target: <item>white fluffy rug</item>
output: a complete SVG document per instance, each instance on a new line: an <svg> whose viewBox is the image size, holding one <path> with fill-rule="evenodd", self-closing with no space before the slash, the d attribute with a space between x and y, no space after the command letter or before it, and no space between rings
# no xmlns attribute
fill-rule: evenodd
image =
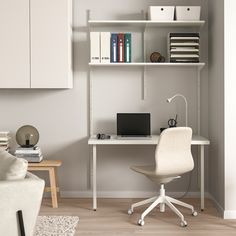
<svg viewBox="0 0 236 236"><path fill-rule="evenodd" d="M34 236L74 236L77 224L79 220L79 217L75 216L39 216L37 220L36 228Z"/></svg>

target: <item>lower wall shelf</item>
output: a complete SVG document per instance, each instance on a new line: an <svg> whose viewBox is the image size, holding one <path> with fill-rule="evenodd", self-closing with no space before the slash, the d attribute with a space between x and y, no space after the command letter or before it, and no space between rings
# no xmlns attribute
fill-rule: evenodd
<svg viewBox="0 0 236 236"><path fill-rule="evenodd" d="M117 66L130 67L139 66L137 67L143 66L143 67L147 66L160 67L197 67L201 70L205 65L205 63L151 63L137 62L135 63L89 63L89 66L93 67L94 66L108 67L109 66L117 67Z"/></svg>

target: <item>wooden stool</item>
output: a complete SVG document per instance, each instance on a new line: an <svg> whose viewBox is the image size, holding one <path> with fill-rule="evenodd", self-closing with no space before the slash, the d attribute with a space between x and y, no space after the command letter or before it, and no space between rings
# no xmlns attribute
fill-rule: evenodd
<svg viewBox="0 0 236 236"><path fill-rule="evenodd" d="M45 187L45 192L51 192L52 203L52 207L54 208L58 208L57 193L58 191L59 193L59 188L57 185L57 167L60 167L62 163L60 160L43 160L42 162L38 163L28 163L28 170L31 171L47 171L49 172L50 186L51 187Z"/></svg>

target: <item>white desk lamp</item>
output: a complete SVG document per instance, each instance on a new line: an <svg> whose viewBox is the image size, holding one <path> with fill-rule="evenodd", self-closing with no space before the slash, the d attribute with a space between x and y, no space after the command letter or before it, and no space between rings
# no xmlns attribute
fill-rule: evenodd
<svg viewBox="0 0 236 236"><path fill-rule="evenodd" d="M186 110L185 116L186 128L188 125L188 120L187 116L188 112L188 107L187 100L185 96L181 94L176 94L172 97L167 99L167 102L170 103L174 98L179 97L183 98L185 102Z"/></svg>

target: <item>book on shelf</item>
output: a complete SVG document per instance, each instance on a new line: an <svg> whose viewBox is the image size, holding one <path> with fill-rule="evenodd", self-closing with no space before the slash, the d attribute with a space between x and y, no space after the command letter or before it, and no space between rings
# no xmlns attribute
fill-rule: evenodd
<svg viewBox="0 0 236 236"><path fill-rule="evenodd" d="M33 146L35 147L18 147L15 151L15 156L19 158L22 158L28 161L29 162L40 162L43 158L43 156L41 150L38 146Z"/></svg>
<svg viewBox="0 0 236 236"><path fill-rule="evenodd" d="M32 154L37 154L37 155L41 154L41 149L39 148L35 149L29 148L17 148L15 151L16 156L18 154L27 154L25 155Z"/></svg>
<svg viewBox="0 0 236 236"><path fill-rule="evenodd" d="M100 32L90 32L90 59L91 63L100 63Z"/></svg>
<svg viewBox="0 0 236 236"><path fill-rule="evenodd" d="M38 163L42 161L43 159L43 155L36 157L17 157L20 158L27 160L29 162L34 163Z"/></svg>
<svg viewBox="0 0 236 236"><path fill-rule="evenodd" d="M36 158L42 156L42 153L38 154L16 154L14 155L20 158L28 158L28 157L32 158Z"/></svg>
<svg viewBox="0 0 236 236"><path fill-rule="evenodd" d="M125 43L125 57L124 62L129 63L131 63L131 33L125 33L124 37Z"/></svg>
<svg viewBox="0 0 236 236"><path fill-rule="evenodd" d="M4 137L0 137L0 142L3 142L11 140L10 139L10 137L8 136Z"/></svg>
<svg viewBox="0 0 236 236"><path fill-rule="evenodd" d="M124 35L123 33L119 33L117 37L118 37L118 62L120 63L124 62Z"/></svg>
<svg viewBox="0 0 236 236"><path fill-rule="evenodd" d="M117 39L118 41L117 35L116 33L112 33L111 36L111 62L113 63L117 63L118 61L117 45Z"/></svg>
<svg viewBox="0 0 236 236"><path fill-rule="evenodd" d="M100 39L101 45L101 63L110 63L110 43L111 33L109 32L101 32L101 41Z"/></svg>
<svg viewBox="0 0 236 236"><path fill-rule="evenodd" d="M42 154L41 150L37 151L31 150L32 151L28 150L30 151L25 150L27 151L20 150L16 150L15 153L15 155L41 155Z"/></svg>
<svg viewBox="0 0 236 236"><path fill-rule="evenodd" d="M41 148L39 146L27 147L23 147L19 146L18 148L17 146L17 150L38 150Z"/></svg>
<svg viewBox="0 0 236 236"><path fill-rule="evenodd" d="M9 145L10 135L9 137L10 132L8 131L0 131L0 148L1 150L5 150L5 151L9 152L10 148Z"/></svg>

